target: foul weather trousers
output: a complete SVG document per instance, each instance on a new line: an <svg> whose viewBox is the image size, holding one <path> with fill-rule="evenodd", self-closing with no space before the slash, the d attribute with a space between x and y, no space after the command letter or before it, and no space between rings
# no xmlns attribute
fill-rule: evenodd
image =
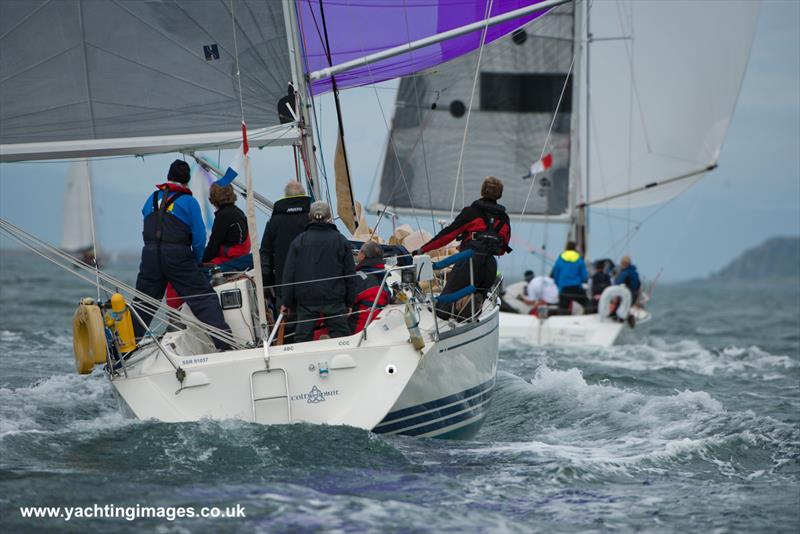
<svg viewBox="0 0 800 534"><path fill-rule="evenodd" d="M224 320L222 309L217 296L209 282L201 272L189 246L162 243L160 244L146 244L143 249L139 271L136 283L136 289L157 300L164 298L167 283L171 283L179 296L186 301L196 318L213 327L230 332L230 328ZM154 313L139 311L142 307L137 307L142 319L149 327ZM228 344L211 336L217 350L226 350L230 348ZM134 328L137 337L144 336L145 328L135 319ZM135 305L139 299L134 299Z"/></svg>
<svg viewBox="0 0 800 534"><path fill-rule="evenodd" d="M470 285L470 261L472 261L473 277L476 292L485 296L497 280L497 260L492 254L475 253L471 259L462 260L455 264L447 279L442 295L450 294ZM438 315L443 318L447 318L456 315L454 308L456 304L437 304Z"/></svg>
<svg viewBox="0 0 800 534"><path fill-rule="evenodd" d="M335 338L348 336L352 334L348 321L347 310L345 304L327 304L305 305L297 305L296 318L297 322L294 335L294 343L312 341L318 320L323 319L326 327L328 328L330 338Z"/></svg>

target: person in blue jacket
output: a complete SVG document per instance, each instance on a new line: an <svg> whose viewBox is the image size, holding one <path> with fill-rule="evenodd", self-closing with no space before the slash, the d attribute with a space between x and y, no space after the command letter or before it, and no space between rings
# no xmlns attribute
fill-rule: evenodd
<svg viewBox="0 0 800 534"><path fill-rule="evenodd" d="M632 303L637 303L641 286L641 284L637 269L631 262L630 256L623 256L620 261L620 271L614 281L614 285L624 285L630 290L632 298Z"/></svg>
<svg viewBox="0 0 800 534"><path fill-rule="evenodd" d="M562 252L554 265L550 275L556 283L559 290L559 313L569 314L571 310L571 305L573 301L577 302L586 310L588 303L583 284L588 281L588 274L584 260L577 251L575 242L571 241L566 244L564 252Z"/></svg>
<svg viewBox="0 0 800 534"><path fill-rule="evenodd" d="M188 163L176 159L170 166L166 183L157 186L157 190L150 195L142 208L144 245L136 285L136 290L158 300L163 299L167 284L171 283L177 293L189 306L195 316L202 322L226 331L231 330L225 321L219 301L207 278L202 274L199 267L204 254L206 234L199 204L186 185L190 179L190 169ZM143 311L140 304L136 309L148 327L152 320L153 312ZM137 338L144 335L146 327L134 319L134 328ZM228 350L228 344L211 336L217 350ZM133 305L136 306L138 299L134 299Z"/></svg>

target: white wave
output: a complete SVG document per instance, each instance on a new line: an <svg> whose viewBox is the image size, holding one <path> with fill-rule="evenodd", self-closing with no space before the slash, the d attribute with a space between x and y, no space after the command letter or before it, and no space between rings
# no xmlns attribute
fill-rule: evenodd
<svg viewBox="0 0 800 534"><path fill-rule="evenodd" d="M785 370L792 370L800 366L799 362L786 355L773 355L756 346L742 347L730 346L717 350L710 350L693 340L683 340L675 342L668 342L658 337L648 339L645 344L629 345L621 345L599 350L580 350L572 352L577 361L589 364L616 367L637 371L651 371L667 369L677 369L707 376L736 374L748 378L754 378L762 380L774 380L776 375Z"/></svg>
<svg viewBox="0 0 800 534"><path fill-rule="evenodd" d="M16 388L0 388L0 439L7 435L23 432L56 432L66 429L79 431L106 428L112 422L121 423L123 418L109 394L110 390L106 380L99 374L84 376L72 374L54 376L37 382L31 386ZM54 424L53 418L60 418L59 425Z"/></svg>

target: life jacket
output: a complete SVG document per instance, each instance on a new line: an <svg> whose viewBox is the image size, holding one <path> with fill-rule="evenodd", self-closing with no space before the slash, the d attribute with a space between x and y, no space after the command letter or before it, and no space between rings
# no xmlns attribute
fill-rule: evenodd
<svg viewBox="0 0 800 534"><path fill-rule="evenodd" d="M506 250L506 245L499 233L504 223L502 219L493 216L482 210L481 216L486 226L486 230L472 232L467 236L465 236L469 247L479 252L495 255L502 255Z"/></svg>
<svg viewBox="0 0 800 534"><path fill-rule="evenodd" d="M362 282L368 287L362 287L356 297L353 307L353 314L351 317L355 317L355 324L351 324L354 333L361 332L365 327L369 316L369 312L375 302L377 296L377 302L371 319L374 320L378 318L382 309L390 303L391 295L386 287L382 287L383 272L385 265L381 263L373 263L356 270L357 272L366 274L368 278Z"/></svg>
<svg viewBox="0 0 800 534"><path fill-rule="evenodd" d="M143 237L145 244L158 244L165 243L192 246L192 235L191 228L177 217L170 212L176 200L182 196L192 194L189 189L179 184L171 183L166 183L157 186L157 191L153 193L152 198L153 211L144 218L143 231ZM163 197L159 204L159 196ZM162 195L157 194L161 191Z"/></svg>
<svg viewBox="0 0 800 534"><path fill-rule="evenodd" d="M218 253L210 262L216 265L219 265L240 257L251 253L251 244L249 234L243 242L235 245L227 246L221 246Z"/></svg>

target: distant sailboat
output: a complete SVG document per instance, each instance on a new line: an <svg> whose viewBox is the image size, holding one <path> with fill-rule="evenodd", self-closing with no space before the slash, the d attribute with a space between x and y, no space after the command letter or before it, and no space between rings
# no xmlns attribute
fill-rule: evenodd
<svg viewBox="0 0 800 534"><path fill-rule="evenodd" d="M81 159L71 162L67 177L67 186L63 201L62 224L62 232L60 244L60 248L74 257L93 266L96 260L92 232L91 174L91 165L88 159Z"/></svg>

